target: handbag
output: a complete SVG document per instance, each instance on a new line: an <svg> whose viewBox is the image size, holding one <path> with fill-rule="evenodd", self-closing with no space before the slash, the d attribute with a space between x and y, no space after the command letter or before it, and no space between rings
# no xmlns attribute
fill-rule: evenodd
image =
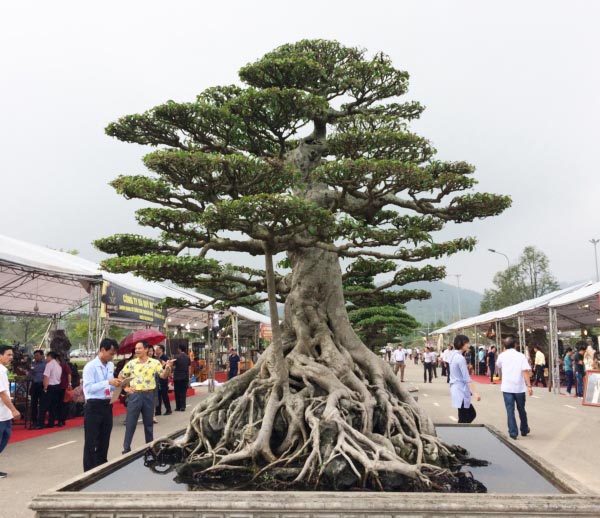
<svg viewBox="0 0 600 518"><path fill-rule="evenodd" d="M74 401L74 397L73 390L71 386L68 386L65 390L63 401L64 403L68 403Z"/></svg>

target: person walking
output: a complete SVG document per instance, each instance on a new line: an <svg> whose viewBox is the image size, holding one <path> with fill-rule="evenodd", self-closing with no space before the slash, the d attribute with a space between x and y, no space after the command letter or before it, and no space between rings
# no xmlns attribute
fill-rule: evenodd
<svg viewBox="0 0 600 518"><path fill-rule="evenodd" d="M486 369L487 369L486 354L484 348L485 347L479 347L479 349L477 353L478 363L478 368L479 370L478 375L484 376L487 374Z"/></svg>
<svg viewBox="0 0 600 518"><path fill-rule="evenodd" d="M180 344L178 348L179 352L176 356L174 365L173 378L175 398L175 411L185 411L186 407L186 395L189 384L190 370L191 361L187 352L187 348L184 344Z"/></svg>
<svg viewBox="0 0 600 518"><path fill-rule="evenodd" d="M396 350L394 350L392 356L394 363L394 373L397 375L400 371L401 382L404 382L404 375L406 363L406 352L403 348L402 344L398 344Z"/></svg>
<svg viewBox="0 0 600 518"><path fill-rule="evenodd" d="M449 361L449 377L451 401L453 407L458 409L458 423L471 423L476 417L476 411L471 402L473 396L478 402L482 398L476 391L468 370L465 354L469 351L470 346L468 337L464 335L457 335L454 340L454 351L448 355Z"/></svg>
<svg viewBox="0 0 600 518"><path fill-rule="evenodd" d="M432 360L431 364L432 364L433 377L437 379L437 375L438 357L438 353L431 347L430 346L430 351Z"/></svg>
<svg viewBox="0 0 600 518"><path fill-rule="evenodd" d="M429 378L428 382L432 384L432 377L433 373L432 366L432 362L433 360L431 351L429 347L426 347L424 351L423 357L424 375L424 383L427 383L427 375Z"/></svg>
<svg viewBox="0 0 600 518"><path fill-rule="evenodd" d="M53 351L49 351L46 355L46 363L43 380L43 395L40 407L40 413L38 417L38 425L32 429L39 429L44 428L46 414L48 414L48 422L45 426L49 428L53 428L59 417L61 391L60 384L62 369L57 360L57 353Z"/></svg>
<svg viewBox="0 0 600 518"><path fill-rule="evenodd" d="M159 397L155 411L155 415L161 415L162 410L162 406L164 403L165 411L165 415L171 415L172 413L171 403L168 394L168 378L163 379L159 377L158 380ZM167 355L165 353L165 349L163 345L158 345L156 348L156 357L161 364L162 367L164 368L168 359Z"/></svg>
<svg viewBox="0 0 600 518"><path fill-rule="evenodd" d="M235 349L231 348L227 359L228 369L228 379L232 379L234 377L238 375L238 369L240 358Z"/></svg>
<svg viewBox="0 0 600 518"><path fill-rule="evenodd" d="M566 393L571 396L571 391L574 384L573 361L573 351L571 347L568 347L564 356L563 363L566 379Z"/></svg>
<svg viewBox="0 0 600 518"><path fill-rule="evenodd" d="M535 380L534 382L536 387L538 386L538 382L541 382L543 387L547 387L544 372L546 362L544 353L535 345L533 349L535 354L534 361L534 368Z"/></svg>
<svg viewBox="0 0 600 518"><path fill-rule="evenodd" d="M492 346L488 352L486 356L486 364L490 378L490 383L495 385L494 377L496 370L496 354L497 350L495 346Z"/></svg>
<svg viewBox="0 0 600 518"><path fill-rule="evenodd" d="M107 456L113 424L113 417L111 399L113 389L121 384L121 380L114 377L114 365L112 361L118 349L118 344L115 339L105 338L101 341L98 355L84 366L82 377L83 381L83 389L85 397L84 416L84 437L83 470L87 471L107 462Z"/></svg>
<svg viewBox="0 0 600 518"><path fill-rule="evenodd" d="M448 344L446 350L443 351L441 357L443 363L444 369L444 373L443 371L442 376L445 376L447 380L447 383L449 383L449 362L451 357L454 353L453 349L451 344Z"/></svg>
<svg viewBox="0 0 600 518"><path fill-rule="evenodd" d="M585 371L584 362L584 354L586 349L585 345L579 345L576 353L574 357L575 372L576 384L576 396L579 398L583 398L583 379Z"/></svg>
<svg viewBox="0 0 600 518"><path fill-rule="evenodd" d="M13 348L7 345L0 345L0 454L5 449L9 441L12 431L12 423L13 419L18 419L22 416L12 402L10 395L10 386L8 378L8 367L13 359ZM7 478L7 472L0 471L0 478Z"/></svg>
<svg viewBox="0 0 600 518"><path fill-rule="evenodd" d="M501 391L503 395L507 415L508 431L510 437L516 440L519 432L515 416L515 404L519 415L521 436L527 436L530 432L525 406L526 398L525 393L527 388L529 396L534 395L530 381L531 368L524 354L516 351L514 337L508 336L504 341L505 351L498 356L497 363L497 367L502 370Z"/></svg>
<svg viewBox="0 0 600 518"><path fill-rule="evenodd" d="M420 349L417 347L416 346L413 352L414 356L413 355L414 364L417 365L418 365L419 358L421 353Z"/></svg>
<svg viewBox="0 0 600 518"><path fill-rule="evenodd" d="M127 363L119 374L119 378L134 377L124 390L128 395L126 422L126 428L122 453L127 453L131 451L131 444L137 425L140 414L142 415L146 443L153 441L154 390L156 386L155 376L157 372L161 378L165 378L171 373L174 360L168 360L163 368L158 360L148 357L149 343L142 341L135 344L136 358Z"/></svg>
<svg viewBox="0 0 600 518"><path fill-rule="evenodd" d="M43 377L46 364L44 360L44 355L42 350L36 350L34 353L34 360L31 367L31 378L32 382L30 391L31 399L31 408L30 413L31 419L30 428L37 426L40 406L43 395Z"/></svg>

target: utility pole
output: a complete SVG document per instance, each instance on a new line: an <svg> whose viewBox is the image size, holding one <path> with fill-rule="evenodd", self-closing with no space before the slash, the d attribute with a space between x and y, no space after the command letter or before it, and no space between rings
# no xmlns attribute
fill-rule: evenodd
<svg viewBox="0 0 600 518"><path fill-rule="evenodd" d="M457 285L457 290L458 310L458 320L462 320L461 302L460 293L460 278L463 274L452 274L452 276L456 277Z"/></svg>
<svg viewBox="0 0 600 518"><path fill-rule="evenodd" d="M600 277L599 273L598 264L597 245L600 241L600 239L591 239L590 242L594 247L595 262L596 276L596 282L600 282Z"/></svg>

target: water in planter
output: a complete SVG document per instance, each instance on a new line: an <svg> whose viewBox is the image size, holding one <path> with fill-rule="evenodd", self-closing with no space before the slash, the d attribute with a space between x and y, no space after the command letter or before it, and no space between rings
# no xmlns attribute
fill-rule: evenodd
<svg viewBox="0 0 600 518"><path fill-rule="evenodd" d="M440 437L447 443L460 445L467 449L473 458L488 460L489 466L469 466L462 469L472 472L473 477L487 487L488 493L535 494L554 494L562 492L485 427L438 426L437 430ZM155 466L151 469L145 465L144 455L133 458L131 462L84 486L75 489L85 492L173 491L187 491L191 489L188 484L176 482L176 473L167 467L159 467ZM62 490L76 490L68 487ZM163 468L167 472L161 474Z"/></svg>

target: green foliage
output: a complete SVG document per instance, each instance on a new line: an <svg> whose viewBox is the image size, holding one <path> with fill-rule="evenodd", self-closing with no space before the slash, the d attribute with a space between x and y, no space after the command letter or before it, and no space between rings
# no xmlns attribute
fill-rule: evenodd
<svg viewBox="0 0 600 518"><path fill-rule="evenodd" d="M526 246L523 251L517 264L509 267L505 270L497 273L494 277L495 289L488 289L484 291L484 297L481 304L481 312L486 312L496 310L525 301L529 299L535 298L559 289L559 284L549 270L549 260L543 252L532 246Z"/></svg>
<svg viewBox="0 0 600 518"><path fill-rule="evenodd" d="M227 303L256 300L266 289L264 272L221 263L220 252L243 252L253 255L286 253L302 247L316 247L355 260L354 273L362 272L366 285L347 283L345 291L377 308L429 296L423 289L381 294L387 287L443 278L443 268L397 266L398 261L412 263L474 249L475 238L463 237L439 242L433 237L448 222L462 223L498 214L510 205L509 197L475 192L474 167L468 163L435 161L435 149L426 139L411 132L407 125L424 111L419 102L400 102L408 87L408 73L395 68L390 58L381 52L369 57L365 50L326 40L304 40L282 46L240 69L241 84L208 88L190 102L169 101L140 114L128 115L108 125L105 133L123 141L158 147L143 159L149 173L120 176L111 184L123 197L147 201L151 205L136 211L138 224L153 229L155 238L121 234L95 241L97 248L116 256L103 263L108 270L120 272L131 271L153 280L167 280L212 293ZM275 286L280 300L284 300L289 286L282 274L276 274ZM379 287L372 286L372 276L386 272L393 279ZM401 327L402 316L386 315ZM375 325L375 315L361 317ZM378 296L382 305L372 305Z"/></svg>
<svg viewBox="0 0 600 518"><path fill-rule="evenodd" d="M43 338L48 325L48 320L37 317L22 317L0 316L0 344L11 344L16 343L31 346L37 346Z"/></svg>
<svg viewBox="0 0 600 518"><path fill-rule="evenodd" d="M348 267L343 281L344 291L348 305L348 316L353 327L365 344L376 352L388 342L392 342L410 334L420 324L406 312L402 302L416 298L427 298L431 295L427 292L417 293L410 290L390 291L376 286L374 282L374 275L395 271L396 266L393 261L380 261L369 259L359 259ZM405 284L399 271L390 283L395 286ZM429 267L428 271L432 277L436 275L435 268ZM438 268L437 275L444 275Z"/></svg>

